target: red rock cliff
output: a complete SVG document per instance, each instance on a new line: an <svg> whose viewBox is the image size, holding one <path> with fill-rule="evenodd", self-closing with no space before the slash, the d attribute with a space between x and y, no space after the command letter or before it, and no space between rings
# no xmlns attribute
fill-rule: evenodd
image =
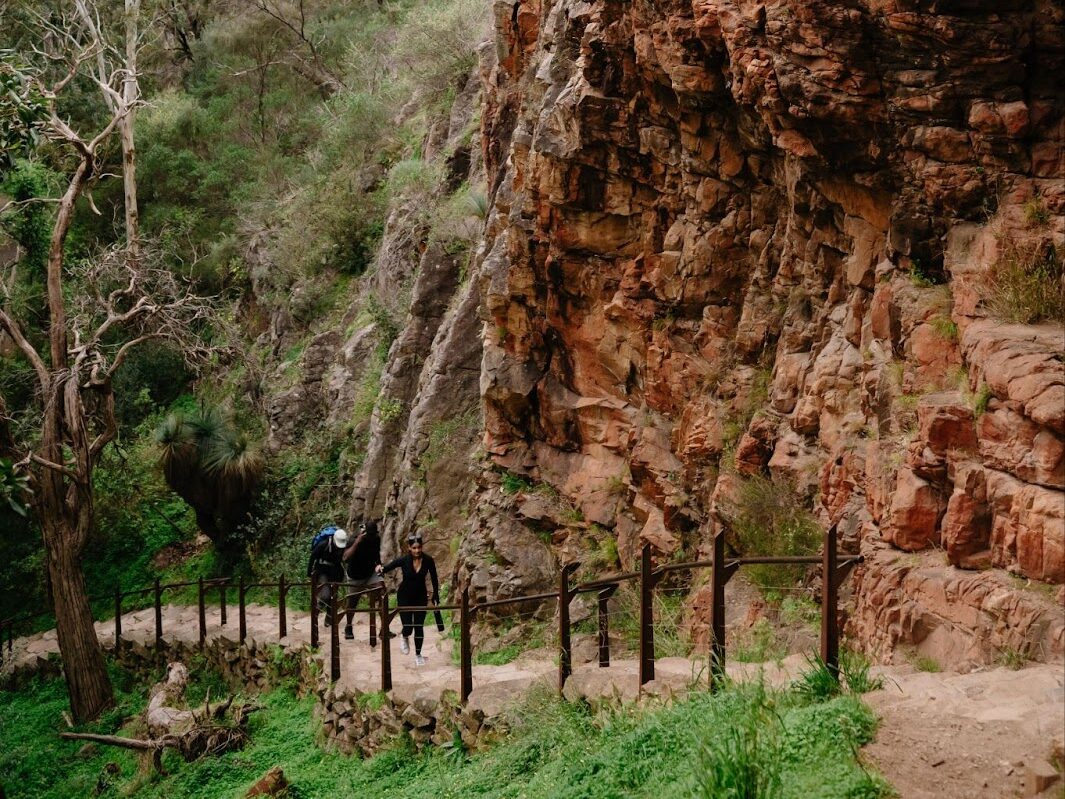
<svg viewBox="0 0 1065 799"><path fill-rule="evenodd" d="M1005 647L1060 654L1064 642L1061 608L1017 589L1001 570L1048 583L1065 582L1065 343L1060 323L1006 325L991 312L993 268L1012 252L1044 252L1057 259L1065 242L1063 5L1056 2L958 2L650 0L633 2L496 2L497 51L484 71L483 143L494 207L480 277L485 323L481 377L487 452L497 466L549 485L574 507L573 524L527 502L520 514L482 527L463 547L505 546L508 532L533 523L561 547L591 524L613 533L626 565L644 540L665 555L705 543L739 474L765 473L793 482L852 551L861 545L869 560L858 576L851 630L872 651L885 656L901 644L925 644L960 661L978 661ZM540 551L523 573L519 555L513 583L545 581L549 570ZM505 518L493 485L485 485L480 507ZM469 556L463 574L480 588L499 590L482 575ZM932 548L946 556L910 562L898 555Z"/></svg>

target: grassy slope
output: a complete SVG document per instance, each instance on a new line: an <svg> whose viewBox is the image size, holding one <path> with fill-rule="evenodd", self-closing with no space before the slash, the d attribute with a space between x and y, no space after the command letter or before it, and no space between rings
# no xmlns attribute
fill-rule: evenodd
<svg viewBox="0 0 1065 799"><path fill-rule="evenodd" d="M311 698L299 699L283 688L261 697L266 709L253 717L252 743L245 751L186 765L173 755L165 759L170 776L153 776L131 753L102 747L95 755L78 756L79 745L57 740L66 703L61 681L38 682L19 693L0 693L0 776L11 797L62 797L95 795L211 799L243 796L249 785L271 767L279 764L295 787L291 795L302 797L351 794L401 798L529 797L605 799L615 797L741 796L709 786L709 774L719 774L724 784L741 779L744 761L767 773L780 765L779 784L761 796L859 798L885 795L882 783L858 766L854 753L872 734L876 722L867 708L851 695L811 704L793 693L765 695L758 689L731 690L713 697L702 693L666 708L621 711L593 716L584 706L561 703L550 695L534 698L515 717L514 732L484 753L468 756L457 750L418 755L405 743L366 761L319 749ZM93 728L108 732L117 728L122 715L141 710L144 691L119 680L121 708ZM107 774L107 763L117 763L118 774ZM756 734L736 737L737 729Z"/></svg>

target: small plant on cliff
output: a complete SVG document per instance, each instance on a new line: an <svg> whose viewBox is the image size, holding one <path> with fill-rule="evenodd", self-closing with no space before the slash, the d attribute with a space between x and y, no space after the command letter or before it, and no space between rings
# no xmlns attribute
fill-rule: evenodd
<svg viewBox="0 0 1065 799"><path fill-rule="evenodd" d="M972 403L974 414L977 418L984 414L993 395L989 386L985 383L981 383L980 387L976 393L972 397Z"/></svg>
<svg viewBox="0 0 1065 799"><path fill-rule="evenodd" d="M1039 198L1032 198L1023 204L1023 210L1026 224L1030 228L1039 228L1046 227L1050 221L1050 214L1047 208Z"/></svg>
<svg viewBox="0 0 1065 799"><path fill-rule="evenodd" d="M956 342L958 339L958 327L956 323L948 317L943 315L937 315L930 320L930 323L936 332L944 339L949 342Z"/></svg>
<svg viewBox="0 0 1065 799"><path fill-rule="evenodd" d="M911 664L917 669L922 672L935 673L942 671L941 665L933 658L929 656L914 654L911 659Z"/></svg>
<svg viewBox="0 0 1065 799"><path fill-rule="evenodd" d="M942 282L942 280L937 280L931 270L923 261L918 258L913 258L908 270L908 275L913 285L919 288L929 288Z"/></svg>
<svg viewBox="0 0 1065 799"><path fill-rule="evenodd" d="M501 473L500 481L503 493L510 495L529 492L533 489L532 483L520 476L508 471Z"/></svg>
<svg viewBox="0 0 1065 799"><path fill-rule="evenodd" d="M1065 323L1065 273L1062 250L1047 243L1022 244L1001 238L999 242L1001 255L992 270L990 279L988 306L992 315L1006 321L1030 324L1046 321Z"/></svg>
<svg viewBox="0 0 1065 799"><path fill-rule="evenodd" d="M1031 658L1025 651L1012 647L1005 647L999 650L996 662L1003 667L1013 670L1018 670L1024 667L1028 663Z"/></svg>

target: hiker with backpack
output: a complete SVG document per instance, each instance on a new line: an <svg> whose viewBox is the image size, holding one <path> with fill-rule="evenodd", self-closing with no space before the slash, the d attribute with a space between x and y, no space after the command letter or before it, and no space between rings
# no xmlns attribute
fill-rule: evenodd
<svg viewBox="0 0 1065 799"><path fill-rule="evenodd" d="M348 536L345 530L330 525L322 529L312 540L311 553L307 569L307 576L322 583L318 588L317 599L320 608L325 614L325 623L328 627L332 620L330 612L332 593L332 584L342 582L344 578L343 557L348 545Z"/></svg>
<svg viewBox="0 0 1065 799"><path fill-rule="evenodd" d="M362 594L357 593L382 584L384 579L377 573L376 568L380 563L380 540L377 521L368 520L361 525L360 530L353 543L345 551L342 558L346 574L345 584L348 591L345 634L345 639L352 640L354 636L352 627L354 614ZM372 607L372 595L368 594L368 603Z"/></svg>
<svg viewBox="0 0 1065 799"><path fill-rule="evenodd" d="M426 587L426 576L430 576L432 587L432 604L439 605L439 583L434 559L423 551L421 534L413 533L407 536L408 553L384 565L377 565L376 572L382 574L397 568L401 569L402 579L397 591L397 601L399 606L425 606L429 604L429 597ZM400 646L402 654L408 654L410 650L409 638L413 632L415 644L415 666L423 666L426 662L422 652L426 611L400 610L402 626L402 642ZM442 621L438 621L438 627L442 627Z"/></svg>

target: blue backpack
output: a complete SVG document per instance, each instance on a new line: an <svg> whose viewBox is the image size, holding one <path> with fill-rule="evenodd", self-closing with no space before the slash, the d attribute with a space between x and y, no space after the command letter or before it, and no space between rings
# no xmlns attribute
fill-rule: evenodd
<svg viewBox="0 0 1065 799"><path fill-rule="evenodd" d="M326 525L315 535L311 543L311 549L312 553L319 544L328 538L331 538L336 532L338 528L334 525Z"/></svg>

